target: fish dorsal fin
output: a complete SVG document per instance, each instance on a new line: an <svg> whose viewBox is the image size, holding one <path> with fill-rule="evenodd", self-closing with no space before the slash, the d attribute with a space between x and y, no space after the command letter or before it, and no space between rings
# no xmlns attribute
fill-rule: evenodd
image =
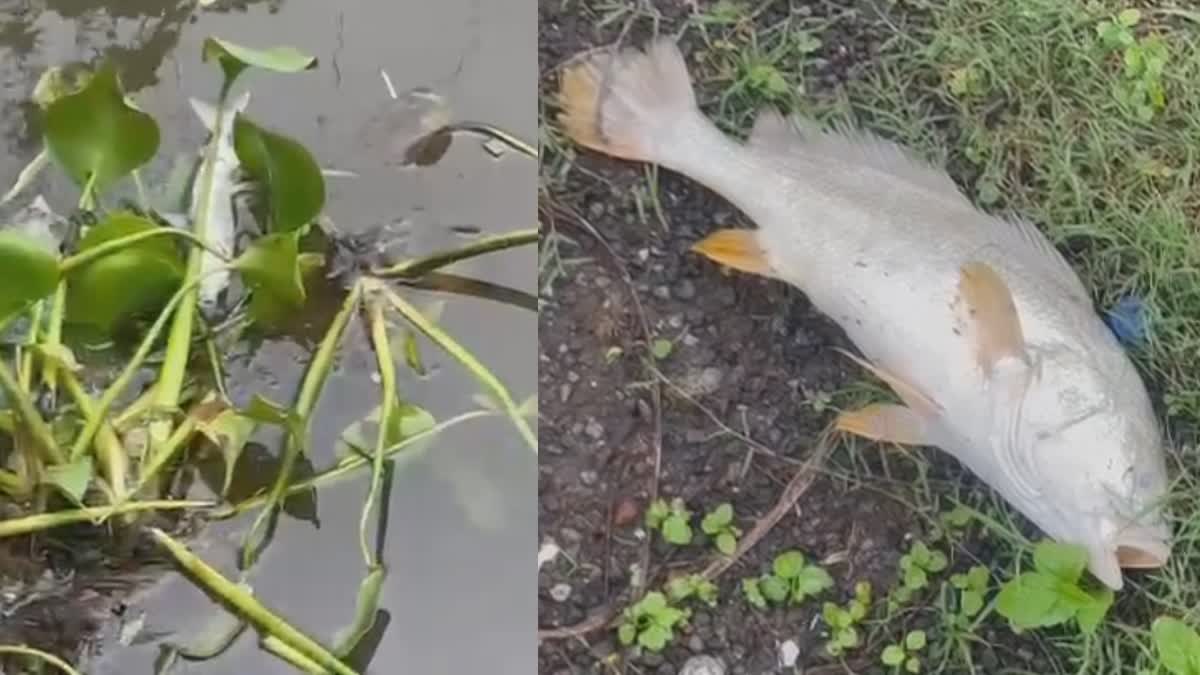
<svg viewBox="0 0 1200 675"><path fill-rule="evenodd" d="M972 261L962 266L958 286L959 296L973 350L980 366L986 376L990 377L998 363L1006 359L1028 362L1023 332L1018 312L1009 288L994 268L984 262Z"/></svg>
<svg viewBox="0 0 1200 675"><path fill-rule="evenodd" d="M900 145L846 123L836 123L826 130L814 120L795 115L786 118L776 110L768 108L758 113L748 141L749 145L755 149L778 155L799 155L807 158L824 159L841 164L858 164L890 175L909 184L958 202L965 206L973 206L947 172Z"/></svg>
<svg viewBox="0 0 1200 675"><path fill-rule="evenodd" d="M1010 227L1008 231L1015 246L1024 248L1037 263L1053 278L1063 283L1065 288L1080 295L1083 301L1091 297L1089 292L1076 272L1061 253L1032 221L1010 213L997 217Z"/></svg>

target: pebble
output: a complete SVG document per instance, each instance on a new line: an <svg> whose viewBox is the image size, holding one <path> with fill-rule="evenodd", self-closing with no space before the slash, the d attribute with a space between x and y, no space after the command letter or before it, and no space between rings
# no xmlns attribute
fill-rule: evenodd
<svg viewBox="0 0 1200 675"><path fill-rule="evenodd" d="M690 280L684 279L677 282L671 292L678 300L689 300L695 297L696 292L694 283Z"/></svg>
<svg viewBox="0 0 1200 675"><path fill-rule="evenodd" d="M702 638L698 635L692 635L689 639L687 645L689 650L695 653L703 652L705 646Z"/></svg>
<svg viewBox="0 0 1200 675"><path fill-rule="evenodd" d="M592 438L594 440L599 440L603 438L605 433L605 429L600 423L593 419L591 419L586 424L584 430L588 437Z"/></svg>
<svg viewBox="0 0 1200 675"><path fill-rule="evenodd" d="M566 602L571 595L572 589L570 585L565 583L558 583L551 587L549 593L552 599L560 603Z"/></svg>
<svg viewBox="0 0 1200 675"><path fill-rule="evenodd" d="M579 477L581 482L586 486L592 486L597 482L599 477L597 471L585 470L580 473Z"/></svg>
<svg viewBox="0 0 1200 675"><path fill-rule="evenodd" d="M572 393L572 388L570 384L564 383L560 385L560 399L562 403L567 403L569 400Z"/></svg>
<svg viewBox="0 0 1200 675"><path fill-rule="evenodd" d="M656 286L653 291L653 295L657 298L664 300L669 300L671 297L670 289L666 286Z"/></svg>
<svg viewBox="0 0 1200 675"><path fill-rule="evenodd" d="M589 206L589 211L592 217L598 217L603 215L605 211L605 203L598 201L593 201Z"/></svg>
<svg viewBox="0 0 1200 675"><path fill-rule="evenodd" d="M713 657L705 655L698 655L692 657L687 660L679 671L680 675L725 675L726 668L723 662Z"/></svg>
<svg viewBox="0 0 1200 675"><path fill-rule="evenodd" d="M786 668L790 668L794 667L798 658L800 650L795 641L791 640L787 640L779 645L779 662L782 667Z"/></svg>

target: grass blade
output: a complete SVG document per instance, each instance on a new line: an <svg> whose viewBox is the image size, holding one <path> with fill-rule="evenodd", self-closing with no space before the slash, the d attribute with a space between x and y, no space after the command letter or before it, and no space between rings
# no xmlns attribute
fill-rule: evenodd
<svg viewBox="0 0 1200 675"><path fill-rule="evenodd" d="M539 232L535 227L481 238L468 245L447 251L439 252L421 258L408 260L384 269L374 271L375 276L386 278L414 278L459 261L486 254L537 242L539 238Z"/></svg>

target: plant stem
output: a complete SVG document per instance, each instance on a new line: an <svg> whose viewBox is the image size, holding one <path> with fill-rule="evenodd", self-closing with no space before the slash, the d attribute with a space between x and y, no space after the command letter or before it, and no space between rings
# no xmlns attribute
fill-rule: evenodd
<svg viewBox="0 0 1200 675"><path fill-rule="evenodd" d="M0 654L7 653L34 657L52 665L67 675L82 675L68 663L55 655L32 647L24 646L0 646Z"/></svg>
<svg viewBox="0 0 1200 675"><path fill-rule="evenodd" d="M413 325L458 361L488 389L503 407L523 438L532 450L536 453L538 449L537 437L506 388L494 374L448 334L427 319L417 308L391 289L379 282L375 282L396 310Z"/></svg>
<svg viewBox="0 0 1200 675"><path fill-rule="evenodd" d="M463 247L435 253L421 258L408 260L386 268L373 271L373 275L383 278L414 278L459 261L497 251L537 242L539 237L539 232L535 227L481 238Z"/></svg>
<svg viewBox="0 0 1200 675"><path fill-rule="evenodd" d="M147 239L163 236L173 236L182 238L199 247L214 254L224 262L229 262L229 258L190 232L172 227L159 227L153 230L149 230L107 241L97 246L64 259L60 263L60 271L65 275L86 264L117 251L127 248Z"/></svg>
<svg viewBox="0 0 1200 675"><path fill-rule="evenodd" d="M315 488L335 483L368 464L370 460L359 454L355 454L347 457L333 467L289 486L285 492L285 497ZM471 419L496 415L494 411L470 411L451 418L424 431L409 437L384 450L384 457L389 458L421 442L426 441L450 427ZM246 499L236 505L220 508L211 514L214 519L223 519L235 516L265 504L270 500L269 495L261 494Z"/></svg>
<svg viewBox="0 0 1200 675"><path fill-rule="evenodd" d="M31 313L29 333L26 342L26 349L22 354L18 373L21 389L31 394L34 366L34 352L33 348L37 343L45 301L40 300L35 304Z"/></svg>
<svg viewBox="0 0 1200 675"><path fill-rule="evenodd" d="M374 552L368 540L368 524L379 493L384 472L384 450L386 449L393 411L396 406L396 398L395 363L392 356L386 323L384 319L382 299L374 295L369 301L371 331L381 382L382 394L376 446L373 458L371 483L360 519L360 543L366 567L372 568L379 564Z"/></svg>
<svg viewBox="0 0 1200 675"><path fill-rule="evenodd" d="M67 458L55 440L49 427L35 407L27 393L20 386L12 372L4 362L0 359L0 387L15 407L17 413L26 426L34 441L42 453L44 461L53 465L66 463Z"/></svg>
<svg viewBox="0 0 1200 675"><path fill-rule="evenodd" d="M535 159L539 156L538 149L528 142L524 141L512 134L490 124L478 122L465 121L448 125L444 130L450 132L467 132L479 134L502 142L519 152Z"/></svg>
<svg viewBox="0 0 1200 675"><path fill-rule="evenodd" d="M363 292L362 283L355 283L322 340L304 377L294 409L295 414L300 420L299 429L290 429L286 439L280 470L271 488L268 498L269 508L260 513L243 539L242 566L244 570L252 566L257 557L263 528L273 519L290 482L295 465L306 445L311 412L315 406L332 365L338 345Z"/></svg>
<svg viewBox="0 0 1200 675"><path fill-rule="evenodd" d="M152 449L149 462L142 471L133 493L138 495L174 457L185 444L195 430L197 421L189 415L177 426L171 435L161 447L156 450Z"/></svg>
<svg viewBox="0 0 1200 675"><path fill-rule="evenodd" d="M109 423L102 420L96 438L96 455L101 467L102 473L112 489L114 501L119 502L125 498L128 469L128 457L122 443ZM98 416L96 403L84 389L73 373L65 369L61 373L62 382L85 418L85 424ZM82 457L73 455L68 459L72 462L78 461ZM78 448L72 447L72 453Z"/></svg>
<svg viewBox="0 0 1200 675"><path fill-rule="evenodd" d="M0 521L0 538L12 537L71 524L83 522L99 523L111 516L143 511L191 509L207 509L217 505L213 502L174 500L148 500L98 507L89 507L37 514L11 520Z"/></svg>
<svg viewBox="0 0 1200 675"><path fill-rule="evenodd" d="M151 527L150 532L160 544L170 552L180 565L206 588L220 598L257 627L266 636L273 636L330 672L340 675L358 675L355 671L338 659L320 644L297 629L273 612L243 588L235 584L160 529Z"/></svg>

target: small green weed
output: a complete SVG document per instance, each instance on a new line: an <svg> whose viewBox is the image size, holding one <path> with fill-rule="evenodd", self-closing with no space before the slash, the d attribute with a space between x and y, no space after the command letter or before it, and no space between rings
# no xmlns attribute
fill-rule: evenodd
<svg viewBox="0 0 1200 675"><path fill-rule="evenodd" d="M782 553L774 559L771 573L743 580L743 591L748 601L757 608L764 609L770 604L779 605L789 604L798 605L808 598L819 594L833 586L833 579L822 567L807 563L802 553L793 550Z"/></svg>
<svg viewBox="0 0 1200 675"><path fill-rule="evenodd" d="M1034 552L1034 571L1020 574L1003 585L997 598L996 610L1009 621L1014 630L1060 625L1073 619L1085 634L1093 634L1113 602L1113 592L1106 588L1096 590L1085 588L1080 584L1087 560L1087 551L1081 547L1044 540L1036 545Z"/></svg>
<svg viewBox="0 0 1200 675"><path fill-rule="evenodd" d="M718 593L718 587L712 582L697 573L672 578L667 584L666 588L669 599L674 602L679 603L694 598L711 607L717 605Z"/></svg>
<svg viewBox="0 0 1200 675"><path fill-rule="evenodd" d="M1169 55L1167 43L1157 34L1139 40L1134 33L1134 29L1141 19L1140 10L1130 8L1122 11L1110 20L1103 20L1096 28L1102 43L1109 51L1121 53L1123 64L1122 79L1114 94L1118 102L1133 113L1136 118L1143 122L1149 122L1165 107L1166 101L1162 77Z"/></svg>
<svg viewBox="0 0 1200 675"><path fill-rule="evenodd" d="M888 613L895 612L910 601L915 593L928 587L930 575L943 571L947 567L948 561L946 555L939 550L931 549L923 541L914 541L908 553L902 556L899 562L901 575L899 586L893 590L888 600Z"/></svg>
<svg viewBox="0 0 1200 675"><path fill-rule="evenodd" d="M1200 637L1194 629L1182 621L1169 617L1160 617L1154 621L1151 631L1156 652L1161 666L1174 675L1200 675Z"/></svg>
<svg viewBox="0 0 1200 675"><path fill-rule="evenodd" d="M831 602L823 604L822 617L828 628L828 640L826 644L827 653L835 657L839 657L862 644L858 626L866 616L871 606L872 592L870 583L865 580L856 584L854 597L843 607Z"/></svg>
<svg viewBox="0 0 1200 675"><path fill-rule="evenodd" d="M655 359L660 360L666 359L673 351L674 345L672 341L667 339L660 338L654 340L651 346L651 352Z"/></svg>
<svg viewBox="0 0 1200 675"><path fill-rule="evenodd" d="M703 532L713 538L716 548L725 555L732 555L736 549L738 539L741 535L741 530L732 524L734 515L733 507L728 503L722 503L711 512L705 515L701 523L701 528Z"/></svg>
<svg viewBox="0 0 1200 675"><path fill-rule="evenodd" d="M902 642L887 645L881 654L881 662L885 665L891 667L894 673L899 673L903 670L909 673L919 673L921 669L921 662L918 653L924 649L927 643L926 633L921 630L915 630L907 633Z"/></svg>
<svg viewBox="0 0 1200 675"><path fill-rule="evenodd" d="M959 573L953 574L948 582L953 588L958 590L957 609L952 620L958 629L969 629L972 620L983 608L989 580L989 572L987 568L980 565L972 566L966 573Z"/></svg>
<svg viewBox="0 0 1200 675"><path fill-rule="evenodd" d="M693 537L693 532L689 522L692 514L681 498L673 498L669 504L664 499L659 499L652 503L645 514L645 524L651 529L660 531L664 540L674 545L683 546L690 544Z"/></svg>
<svg viewBox="0 0 1200 675"><path fill-rule="evenodd" d="M625 610L622 622L618 629L618 638L623 645L628 646L635 644L639 647L655 652L661 651L674 637L674 629L686 623L690 615L689 610L672 606L662 592L653 591L648 593L638 602Z"/></svg>

